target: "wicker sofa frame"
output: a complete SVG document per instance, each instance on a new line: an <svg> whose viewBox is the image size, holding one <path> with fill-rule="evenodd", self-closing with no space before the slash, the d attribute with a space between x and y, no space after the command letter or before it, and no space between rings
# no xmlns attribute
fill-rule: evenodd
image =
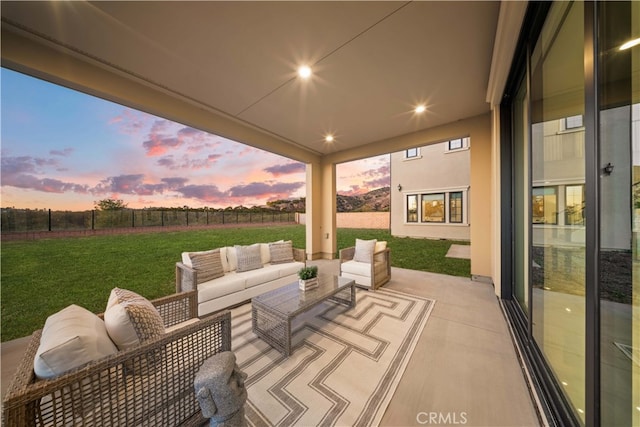
<svg viewBox="0 0 640 427"><path fill-rule="evenodd" d="M189 323L170 330L163 335L146 343L90 363L51 380L36 380L33 368L35 354L39 346L42 330L35 331L3 401L3 426L156 426L201 425L204 421L195 395L193 383L197 371L206 359L217 353L231 349L231 317L228 311L197 319L197 295L194 290L150 301L156 306L168 328L192 319Z"/></svg>
<svg viewBox="0 0 640 427"><path fill-rule="evenodd" d="M373 254L369 263L370 267L369 277L371 278L371 287L358 283L358 279L354 276L346 276L355 279L357 287L364 287L374 291L389 281L391 277L390 248L386 248ZM352 261L355 255L355 246L353 246L339 250L340 270L342 276L342 264L349 261Z"/></svg>

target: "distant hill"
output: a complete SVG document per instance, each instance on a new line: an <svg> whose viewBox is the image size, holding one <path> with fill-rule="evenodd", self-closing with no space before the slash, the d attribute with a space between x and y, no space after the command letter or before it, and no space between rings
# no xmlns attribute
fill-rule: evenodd
<svg viewBox="0 0 640 427"><path fill-rule="evenodd" d="M389 211L390 207L390 187L385 187L368 192L366 194L351 196L337 194L337 212L364 212Z"/></svg>
<svg viewBox="0 0 640 427"><path fill-rule="evenodd" d="M381 211L385 212L390 210L390 187L384 187L369 192L365 194L352 196L342 195L338 194L336 203L337 207L337 212L370 212ZM268 202L268 208L280 211L291 211L304 212L305 208L305 198L288 200L280 200Z"/></svg>

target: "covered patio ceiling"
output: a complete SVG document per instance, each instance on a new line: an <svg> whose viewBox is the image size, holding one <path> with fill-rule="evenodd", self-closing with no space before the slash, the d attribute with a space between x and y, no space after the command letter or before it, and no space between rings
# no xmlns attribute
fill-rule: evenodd
<svg viewBox="0 0 640 427"><path fill-rule="evenodd" d="M207 1L191 2L152 1L130 2L22 2L2 1L3 65L24 72L31 72L28 66L4 55L4 34L12 34L92 65L196 107L224 120L230 120L279 142L275 151L301 160L300 152L321 156L357 149L370 144L489 112L490 106L486 101L492 55L500 2L459 1L373 2L232 2ZM296 70L301 65L309 65L313 72L308 81L298 77ZM234 138L243 143L260 147L248 133L246 138ZM419 103L428 107L422 115L412 111ZM328 144L324 138L331 133L336 140ZM38 76L48 78L41 69ZM66 84L59 77L55 83Z"/></svg>

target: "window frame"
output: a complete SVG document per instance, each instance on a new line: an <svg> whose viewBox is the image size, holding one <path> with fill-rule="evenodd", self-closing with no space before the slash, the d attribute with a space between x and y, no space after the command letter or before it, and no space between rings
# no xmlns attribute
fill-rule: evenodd
<svg viewBox="0 0 640 427"><path fill-rule="evenodd" d="M420 219L419 211L418 198L418 194L407 194L406 197L405 221L409 224L419 223L419 217ZM415 212L411 212L410 203L411 198L415 199ZM415 214L415 220L411 220L411 214Z"/></svg>
<svg viewBox="0 0 640 427"><path fill-rule="evenodd" d="M420 222L429 224L432 223L438 224L447 223L447 215L446 198L447 192L437 192L435 193L424 193L420 195L420 210L419 214ZM440 204L442 208L442 221L432 220L425 220L425 212L424 205L425 197L429 196L443 196ZM439 202L435 199L432 199L431 202Z"/></svg>
<svg viewBox="0 0 640 427"><path fill-rule="evenodd" d="M406 149L404 154L405 156L405 160L410 160L420 158L420 147L416 147L412 148ZM415 151L415 155L410 155L410 152L414 151Z"/></svg>
<svg viewBox="0 0 640 427"><path fill-rule="evenodd" d="M455 224L462 224L464 221L464 191L452 191L448 193L448 205L449 209L448 216L448 223ZM455 200L459 200L459 208L454 209L460 212L456 212L456 216L460 215L459 216L459 221L453 219L454 208L452 204ZM456 197L455 199L451 196L455 195L459 195L459 199Z"/></svg>

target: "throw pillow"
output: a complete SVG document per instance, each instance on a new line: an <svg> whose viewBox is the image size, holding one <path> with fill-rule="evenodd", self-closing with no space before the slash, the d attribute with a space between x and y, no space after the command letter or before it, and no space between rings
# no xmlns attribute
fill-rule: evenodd
<svg viewBox="0 0 640 427"><path fill-rule="evenodd" d="M366 240L356 239L355 251L353 260L355 261L367 263L371 263L377 239L370 240Z"/></svg>
<svg viewBox="0 0 640 427"><path fill-rule="evenodd" d="M387 242L385 241L377 241L375 245L375 249L374 252L377 253L386 249L387 245Z"/></svg>
<svg viewBox="0 0 640 427"><path fill-rule="evenodd" d="M109 298L104 316L105 325L110 337L120 350L125 350L148 341L164 334L164 321L157 310L150 301L134 292L114 287Z"/></svg>
<svg viewBox="0 0 640 427"><path fill-rule="evenodd" d="M294 262L293 252L292 241L288 241L286 242L280 242L270 243L269 247L271 262L273 264L277 264L290 262Z"/></svg>
<svg viewBox="0 0 640 427"><path fill-rule="evenodd" d="M258 269L263 267L260 248L259 244L253 244L255 245L245 246L236 245L235 247L237 259L237 271L240 272L248 271Z"/></svg>
<svg viewBox="0 0 640 427"><path fill-rule="evenodd" d="M187 266L188 267L193 268L192 261L191 263L191 259L194 255L201 254L205 254L215 252L213 251L218 250L220 249L216 249L214 250L201 251L193 252L182 252L181 256L183 264Z"/></svg>
<svg viewBox="0 0 640 427"><path fill-rule="evenodd" d="M103 320L90 311L76 305L71 305L48 317L44 325L39 346L34 359L34 374L41 379L50 379L95 360L117 353L118 349L109 337Z"/></svg>
<svg viewBox="0 0 640 427"><path fill-rule="evenodd" d="M193 267L197 272L197 279L196 283L199 284L205 282L224 276L224 272L221 258L220 249L201 253L192 254L190 258Z"/></svg>

